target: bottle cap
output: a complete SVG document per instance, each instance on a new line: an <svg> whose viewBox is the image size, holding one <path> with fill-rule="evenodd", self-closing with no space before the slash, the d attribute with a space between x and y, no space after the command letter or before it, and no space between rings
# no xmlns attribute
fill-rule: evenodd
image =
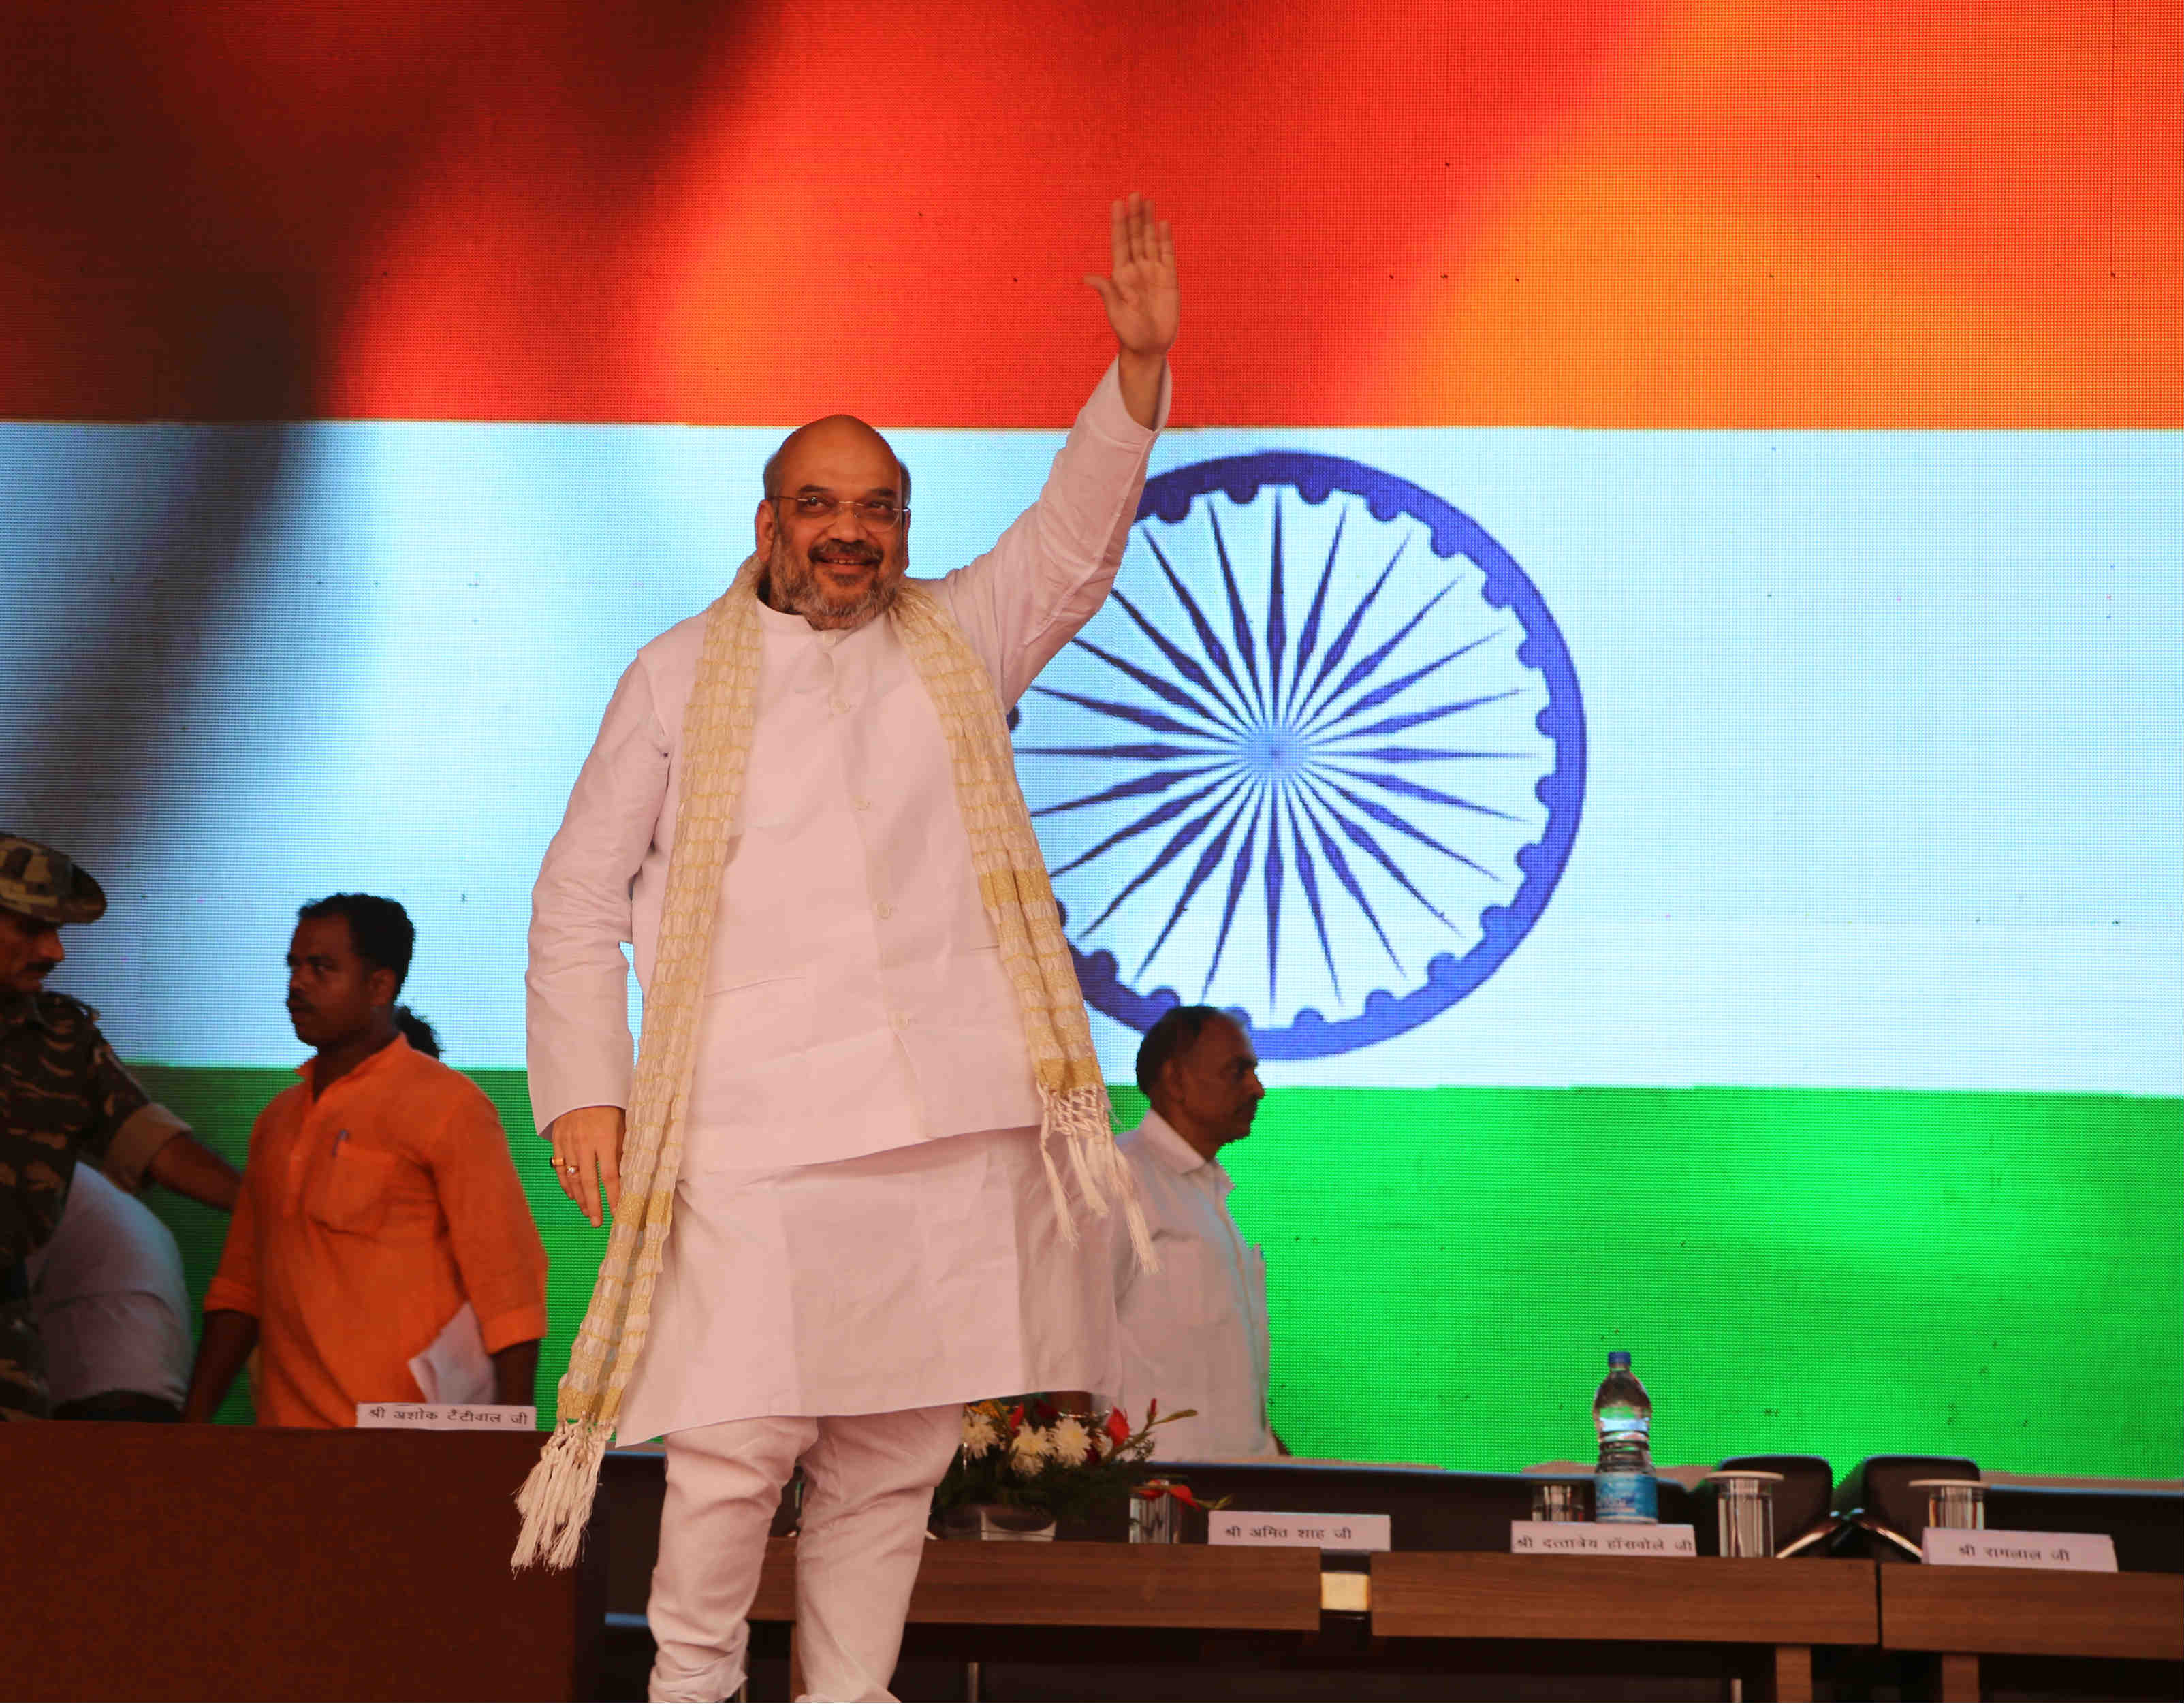
<svg viewBox="0 0 2184 1704"><path fill-rule="evenodd" d="M1610 1351L1608 1357L1608 1363L1611 1370L1629 1370L1631 1364L1631 1356L1628 1351Z"/></svg>

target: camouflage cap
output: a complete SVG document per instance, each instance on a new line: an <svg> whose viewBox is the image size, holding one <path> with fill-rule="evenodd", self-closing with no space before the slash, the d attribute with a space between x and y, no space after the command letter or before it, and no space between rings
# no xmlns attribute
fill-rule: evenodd
<svg viewBox="0 0 2184 1704"><path fill-rule="evenodd" d="M0 906L38 922L58 926L90 923L99 919L107 909L107 899L101 886L64 853L23 837L0 833Z"/></svg>

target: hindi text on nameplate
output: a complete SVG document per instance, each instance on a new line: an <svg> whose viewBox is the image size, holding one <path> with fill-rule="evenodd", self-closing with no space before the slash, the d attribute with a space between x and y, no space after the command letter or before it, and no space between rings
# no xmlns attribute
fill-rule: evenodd
<svg viewBox="0 0 2184 1704"><path fill-rule="evenodd" d="M2110 1535L1999 1529L1942 1529L1929 1526L1924 1534L1924 1560L1929 1564L2110 1573L2118 1571L2114 1541Z"/></svg>
<svg viewBox="0 0 2184 1704"><path fill-rule="evenodd" d="M1519 1520L1512 1522L1510 1552L1518 1555L1696 1556L1695 1529L1689 1524L1538 1522Z"/></svg>
<svg viewBox="0 0 2184 1704"><path fill-rule="evenodd" d="M1210 1544L1316 1548L1333 1552L1360 1553L1391 1551L1390 1517L1384 1515L1329 1515L1289 1512L1259 1512L1225 1510L1212 1514L1207 1526Z"/></svg>
<svg viewBox="0 0 2184 1704"><path fill-rule="evenodd" d="M357 1404L356 1426L362 1429L410 1429L519 1431L536 1429L536 1406L380 1402Z"/></svg>

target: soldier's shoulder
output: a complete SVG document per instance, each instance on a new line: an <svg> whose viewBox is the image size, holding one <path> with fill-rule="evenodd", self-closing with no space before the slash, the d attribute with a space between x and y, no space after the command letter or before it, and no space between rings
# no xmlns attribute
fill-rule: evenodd
<svg viewBox="0 0 2184 1704"><path fill-rule="evenodd" d="M101 1015L98 1010L75 996L53 990L41 990L34 998L38 1016L49 1027L56 1029L82 1028L96 1031Z"/></svg>

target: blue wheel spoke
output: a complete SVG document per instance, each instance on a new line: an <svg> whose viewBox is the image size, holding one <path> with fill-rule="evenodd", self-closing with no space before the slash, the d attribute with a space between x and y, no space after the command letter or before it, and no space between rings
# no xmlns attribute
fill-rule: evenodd
<svg viewBox="0 0 2184 1704"><path fill-rule="evenodd" d="M1346 504L1337 515L1335 530L1327 554L1300 641L1297 658L1292 675L1292 692L1301 684L1315 651L1329 591L1334 581L1342 537L1350 515ZM1284 707L1283 713L1286 719L1294 707L1294 699L1291 704Z"/></svg>
<svg viewBox="0 0 2184 1704"><path fill-rule="evenodd" d="M1262 803L1261 794L1256 789L1251 799L1244 840L1231 864L1231 871L1222 919L1215 940L1200 1000L1208 999L1224 952L1241 896L1251 873Z"/></svg>
<svg viewBox="0 0 2184 1704"><path fill-rule="evenodd" d="M1178 710L1199 716L1218 727L1235 728L1234 719L1222 708L1210 709L1190 693L1080 637L1078 646Z"/></svg>
<svg viewBox="0 0 2184 1704"><path fill-rule="evenodd" d="M1182 581L1149 529L1143 535L1149 549L1161 566L1177 599L1184 610L1202 650L1235 693L1239 703L1249 702L1224 649L1199 604Z"/></svg>
<svg viewBox="0 0 2184 1704"><path fill-rule="evenodd" d="M1329 976L1338 999L1340 995L1340 979L1325 925L1325 910L1321 899L1315 870L1297 820L1297 808L1294 797L1285 800L1288 822L1297 863L1300 884L1305 891Z"/></svg>
<svg viewBox="0 0 2184 1704"><path fill-rule="evenodd" d="M1266 697L1261 682L1255 646L1217 512L1210 504L1206 512L1212 534L1231 621L1231 627L1236 648L1251 680L1252 698L1262 716L1266 710Z"/></svg>
<svg viewBox="0 0 2184 1704"><path fill-rule="evenodd" d="M1336 711L1332 703L1348 689L1349 682L1334 693L1320 712L1314 727L1331 727L1379 708L1497 635L1499 629L1478 638L1359 697L1357 700ZM1392 641L1370 660L1376 664L1381 655L1398 641Z"/></svg>
<svg viewBox="0 0 2184 1704"><path fill-rule="evenodd" d="M1510 822L1520 822L1524 820L1509 813L1396 776L1384 776L1330 761L1327 768L1357 782L1373 785L1390 793Z"/></svg>
<svg viewBox="0 0 2184 1704"><path fill-rule="evenodd" d="M1452 582L1437 592L1390 638L1355 662L1343 677L1341 682L1322 698L1315 693L1315 703L1304 712L1302 719L1310 721L1372 674L1399 645L1404 642L1455 587Z"/></svg>
<svg viewBox="0 0 2184 1704"><path fill-rule="evenodd" d="M1274 499L1273 534L1270 549L1270 580L1264 631L1268 654L1268 681L1266 704L1270 720L1281 721L1282 666L1287 643L1283 536L1283 511L1279 490Z"/></svg>
<svg viewBox="0 0 2184 1704"><path fill-rule="evenodd" d="M1030 813L1035 817L1045 817L1123 799L1168 792L1178 785L1200 778L1230 766L1224 762L1186 769L1143 775L1107 788L1097 793L1040 807Z"/></svg>
<svg viewBox="0 0 2184 1704"><path fill-rule="evenodd" d="M1240 727L1245 707L1230 703L1203 667L1164 634L1120 591L1112 591L1109 600L1121 608L1160 652L1178 675L1195 687L1219 710L1223 723L1232 727Z"/></svg>
<svg viewBox="0 0 2184 1704"><path fill-rule="evenodd" d="M1095 931L1123 904L1206 832L1206 827L1223 810L1242 782L1234 782L1230 791L1199 816L1184 823L1147 865L1117 894L1104 910L1088 927Z"/></svg>
<svg viewBox="0 0 2184 1704"><path fill-rule="evenodd" d="M1326 812L1353 844L1377 861L1405 891L1439 922L1453 927L1445 912L1424 896L1363 826L1348 813L1329 802ZM1433 839L1373 801L1362 798L1334 782L1314 781L1315 789L1323 786L1361 813L1493 879L1490 871Z"/></svg>
<svg viewBox="0 0 2184 1704"><path fill-rule="evenodd" d="M1330 759L1342 762L1369 761L1396 764L1490 760L1516 760L1530 758L1533 755L1519 752L1396 746L1374 748L1357 752L1329 752ZM1362 736L1339 733L1315 742L1315 746L1334 746ZM1078 753L1059 749L1056 755L1097 755L1093 752ZM1173 755L1186 755L1178 749Z"/></svg>
<svg viewBox="0 0 2184 1704"><path fill-rule="evenodd" d="M1380 574L1348 618L1323 658L1312 685L1303 695L1301 702L1308 705L1317 697L1323 684L1344 660L1366 615L1378 599L1409 547L1407 537L1399 543Z"/></svg>
<svg viewBox="0 0 2184 1704"><path fill-rule="evenodd" d="M1185 724L1159 712L1043 686L1034 686L1032 691L1147 730L1184 738L1207 738L1206 730Z"/></svg>
<svg viewBox="0 0 2184 1704"><path fill-rule="evenodd" d="M1051 871L1052 877L1058 878L1087 865L1110 850L1173 820L1223 784L1217 780L1181 799L1171 799L1135 821L1115 832L1090 849Z"/></svg>
<svg viewBox="0 0 2184 1704"><path fill-rule="evenodd" d="M1404 969L1373 908L1351 871L1344 854L1329 834L1311 793L1301 788L1295 799L1295 814L1312 827L1323 858L1360 910L1400 974ZM1327 949L1324 934L1324 907L1315 905L1315 916L1321 920L1323 949Z"/></svg>
<svg viewBox="0 0 2184 1704"><path fill-rule="evenodd" d="M1222 860L1237 821L1253 803L1249 788L1245 788L1243 800L1228 815L1207 844L1171 910L1167 921L1139 965L1137 975L1140 980L1183 916L1195 896Z"/></svg>
<svg viewBox="0 0 2184 1704"><path fill-rule="evenodd" d="M1092 746L1017 746L1017 756L1065 757L1140 763L1156 763L1181 760L1198 760L1233 756L1233 747L1212 743L1200 746L1187 747L1158 743L1120 744Z"/></svg>
<svg viewBox="0 0 2184 1704"><path fill-rule="evenodd" d="M1512 688L1427 710L1389 717L1353 732L1350 738L1363 738L1399 732L1514 697L1522 688Z"/></svg>

